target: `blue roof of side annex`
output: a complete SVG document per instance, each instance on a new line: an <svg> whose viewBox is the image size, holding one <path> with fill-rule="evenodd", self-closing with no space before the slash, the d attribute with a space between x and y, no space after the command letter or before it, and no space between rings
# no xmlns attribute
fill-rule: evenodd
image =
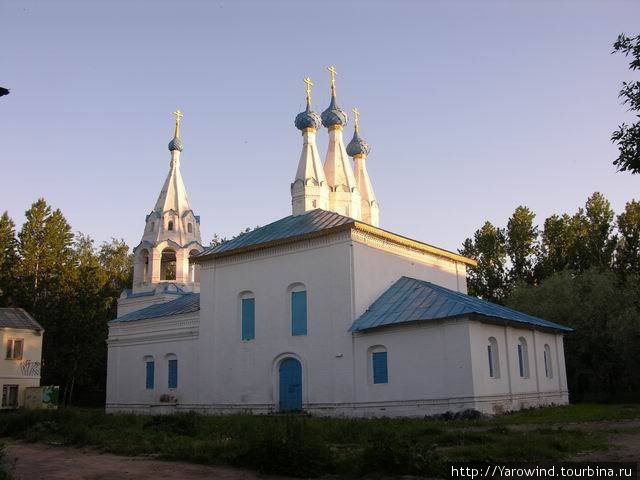
<svg viewBox="0 0 640 480"><path fill-rule="evenodd" d="M403 276L388 289L352 324L350 331L365 331L381 327L407 323L438 320L469 315L475 315L505 321L509 323L523 324L544 329L568 332L574 331L567 327L548 321L499 305L425 281Z"/></svg>

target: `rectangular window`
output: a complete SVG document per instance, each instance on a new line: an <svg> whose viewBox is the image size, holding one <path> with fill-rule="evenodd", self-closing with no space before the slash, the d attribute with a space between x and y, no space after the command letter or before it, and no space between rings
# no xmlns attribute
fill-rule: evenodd
<svg viewBox="0 0 640 480"><path fill-rule="evenodd" d="M387 353L388 352L374 352L372 355L373 377L373 384L381 384L388 383Z"/></svg>
<svg viewBox="0 0 640 480"><path fill-rule="evenodd" d="M255 337L255 298L246 298L242 300L242 317L241 321L242 325L242 340L253 340Z"/></svg>
<svg viewBox="0 0 640 480"><path fill-rule="evenodd" d="M155 368L154 361L147 361L146 364L146 388L149 389L153 389L154 387L154 372Z"/></svg>
<svg viewBox="0 0 640 480"><path fill-rule="evenodd" d="M177 388L178 382L178 363L177 359L172 359L168 361L168 388Z"/></svg>
<svg viewBox="0 0 640 480"><path fill-rule="evenodd" d="M24 339L8 339L7 344L6 359L14 359L18 360L22 359L23 353L23 347Z"/></svg>
<svg viewBox="0 0 640 480"><path fill-rule="evenodd" d="M2 398L2 407L18 407L18 385L3 385Z"/></svg>
<svg viewBox="0 0 640 480"><path fill-rule="evenodd" d="M525 377L524 364L523 352L522 345L518 343L517 350L518 354L519 372L520 377L524 378Z"/></svg>
<svg viewBox="0 0 640 480"><path fill-rule="evenodd" d="M544 357L545 374L547 378L551 378L548 357L546 349L543 353Z"/></svg>
<svg viewBox="0 0 640 480"><path fill-rule="evenodd" d="M487 347L488 351L488 355L489 369L490 377L494 378L493 358L492 349L491 345L488 345Z"/></svg>
<svg viewBox="0 0 640 480"><path fill-rule="evenodd" d="M292 292L292 303L291 307L292 321L292 335L296 336L299 335L307 335L307 296L306 291L300 291L298 292Z"/></svg>

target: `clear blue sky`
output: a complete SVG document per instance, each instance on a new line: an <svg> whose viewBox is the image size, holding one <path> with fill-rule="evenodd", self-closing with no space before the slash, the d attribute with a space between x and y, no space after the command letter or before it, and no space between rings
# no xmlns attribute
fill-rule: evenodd
<svg viewBox="0 0 640 480"><path fill-rule="evenodd" d="M304 75L315 81L313 100L316 111L323 111L329 100L327 65L336 64L338 99L344 110L360 107L362 133L372 146L368 169L381 205L381 227L453 250L487 219L501 225L520 203L534 209L540 222L553 212L573 211L596 189L607 195L617 212L640 191L640 178L616 172L611 163L617 153L609 135L628 115L616 97L622 80L634 78L622 57L609 54L618 33L640 34L640 2L480 2L331 2L45 1L3 1L0 5L0 85L11 88L11 95L0 98L1 168L0 210L6 210L21 225L25 209L40 196L63 211L74 229L100 240L122 236L132 247L140 241L146 215L153 207L170 163L167 145L173 130L172 112L178 107L184 112L182 170L193 210L201 216L204 243L215 233L233 234L246 226L263 225L290 213L289 184L295 173L302 140L292 121L304 104ZM320 151L323 156L328 135L319 134ZM352 135L351 121L344 135Z"/></svg>

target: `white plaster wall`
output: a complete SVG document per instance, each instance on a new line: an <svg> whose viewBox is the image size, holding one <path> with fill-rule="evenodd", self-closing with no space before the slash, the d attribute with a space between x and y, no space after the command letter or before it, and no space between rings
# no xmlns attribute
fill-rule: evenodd
<svg viewBox="0 0 640 480"><path fill-rule="evenodd" d="M0 395L2 385L18 385L18 405L21 407L24 401L25 387L40 386L40 374L32 375L30 369L27 370L27 374L23 373L22 367L25 363L32 362L36 362L41 365L42 347L42 342L43 334L32 330L4 328L0 329ZM9 339L24 339L22 359L18 360L10 359L6 359L7 343ZM37 371L40 372L40 366Z"/></svg>
<svg viewBox="0 0 640 480"><path fill-rule="evenodd" d="M406 276L431 282L456 291L466 292L466 281L461 281L466 277L463 265L447 259L436 259L432 256L398 248L393 251L381 244L378 248L355 241L353 245L355 306L356 318L362 314L376 299L402 276Z"/></svg>
<svg viewBox="0 0 640 480"><path fill-rule="evenodd" d="M197 338L197 317L176 316L163 319L153 319L125 324L111 324L108 343L107 394L107 411L145 409L162 406L159 396L166 394L176 397L179 405L185 404L189 405L195 402L198 388L195 367L198 363ZM178 388L168 389L168 354L174 354L178 361ZM154 358L155 366L155 380L153 389L146 389L146 371L145 359L148 355Z"/></svg>
<svg viewBox="0 0 640 480"><path fill-rule="evenodd" d="M469 330L467 320L457 320L426 322L385 328L368 333L357 333L354 338L354 373L356 410L361 410L360 414L391 415L420 415L441 413L473 407L473 384L469 343ZM388 370L388 384L374 384L370 349L375 346L384 346L387 352Z"/></svg>
<svg viewBox="0 0 640 480"><path fill-rule="evenodd" d="M564 356L562 345L562 335L530 329L484 323L473 320L470 324L471 354L475 396L478 400L478 409L490 413L498 413L503 411L553 403L558 404L567 403L568 397ZM498 345L500 378L490 378L489 371L487 346L489 337L494 337ZM526 340L529 360L529 378L521 378L519 371L517 346L520 336ZM544 367L544 344L550 344L552 358L553 378L546 378Z"/></svg>
<svg viewBox="0 0 640 480"><path fill-rule="evenodd" d="M254 253L217 260L212 264L203 266L201 284L201 315L199 349L206 358L200 363L202 384L199 398L201 403L221 408L246 408L269 410L278 404L278 361L289 355L299 358L303 367L303 402L307 407L311 403L344 402L352 400L351 336L348 330L352 320L350 242L347 233L289 246L278 247ZM307 291L308 313L307 336L291 336L290 286L297 283L305 284ZM239 294L250 290L255 296L255 339L247 342L241 339Z"/></svg>

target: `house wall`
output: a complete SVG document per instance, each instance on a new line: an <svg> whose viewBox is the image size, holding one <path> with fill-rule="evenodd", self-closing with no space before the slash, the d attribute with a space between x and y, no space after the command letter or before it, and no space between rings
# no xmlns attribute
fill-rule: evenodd
<svg viewBox="0 0 640 480"><path fill-rule="evenodd" d="M470 335L474 391L476 399L476 409L488 413L493 413L550 404L568 404L568 393L562 335L538 330L491 324L474 321L470 323ZM499 378L490 378L487 346L490 337L495 338L498 346L499 368L500 374ZM520 337L526 340L529 366L529 377L525 378L520 377L517 346ZM543 353L545 344L550 345L552 369L552 378L547 378L545 374L544 357Z"/></svg>
<svg viewBox="0 0 640 480"><path fill-rule="evenodd" d="M42 334L32 330L5 328L0 329L0 344L2 349L0 352L0 387L6 385L18 385L18 406L22 406L24 402L25 388L40 385L40 376L42 352ZM24 343L22 359L6 359L7 347L8 339L23 339Z"/></svg>
<svg viewBox="0 0 640 480"><path fill-rule="evenodd" d="M106 408L107 412L128 411L147 413L167 413L176 409L174 400L179 404L190 404L194 403L198 387L195 372L198 361L197 339L198 331L198 317L190 314L124 323L112 323L109 328ZM168 386L168 355L175 355L178 361L178 387L171 390ZM146 389L146 357L152 357L155 363L154 389ZM168 395L170 399L161 400L162 395Z"/></svg>

